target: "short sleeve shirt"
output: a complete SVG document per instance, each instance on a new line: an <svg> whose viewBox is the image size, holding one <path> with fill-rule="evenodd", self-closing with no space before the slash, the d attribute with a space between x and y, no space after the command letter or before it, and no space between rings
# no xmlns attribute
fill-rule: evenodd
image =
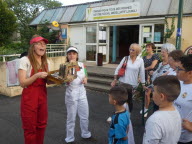
<svg viewBox="0 0 192 144"><path fill-rule="evenodd" d="M145 56L143 57L144 63L145 68L150 66L154 60L158 60L159 62L160 59L158 54L153 54L151 58L147 59L147 57ZM155 67L153 68L155 69L151 69L155 71L157 69L158 65L157 63Z"/></svg>

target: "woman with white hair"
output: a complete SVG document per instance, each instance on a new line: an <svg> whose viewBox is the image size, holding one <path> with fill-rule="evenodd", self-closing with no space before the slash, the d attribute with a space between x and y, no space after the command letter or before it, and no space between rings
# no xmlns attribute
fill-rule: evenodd
<svg viewBox="0 0 192 144"><path fill-rule="evenodd" d="M168 63L168 54L174 50L176 49L174 45L169 43L166 43L162 45L161 50L162 61L159 65L157 69L154 71L150 71L150 75L152 75L152 79L151 77L152 83L157 77L168 74L166 72L170 69L170 65ZM146 118L148 113L146 113L148 110L148 109L150 102L150 96L152 89L153 85L149 85L151 86L148 86L148 88L145 93L145 104L144 113L145 113L144 118L145 116ZM140 113L142 114L142 110Z"/></svg>

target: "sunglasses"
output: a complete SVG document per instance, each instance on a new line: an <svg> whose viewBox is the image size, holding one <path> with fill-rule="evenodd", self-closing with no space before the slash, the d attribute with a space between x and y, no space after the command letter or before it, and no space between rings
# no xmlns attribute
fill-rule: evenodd
<svg viewBox="0 0 192 144"><path fill-rule="evenodd" d="M181 68L177 66L175 70L175 71L179 72L180 71L187 71L185 69L181 69Z"/></svg>

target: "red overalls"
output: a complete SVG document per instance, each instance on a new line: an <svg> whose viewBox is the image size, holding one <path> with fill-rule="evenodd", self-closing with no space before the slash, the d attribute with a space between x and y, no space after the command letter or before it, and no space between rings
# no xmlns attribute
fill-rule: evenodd
<svg viewBox="0 0 192 144"><path fill-rule="evenodd" d="M24 130L25 144L43 144L44 138L45 129L47 124L48 111L47 108L47 99L46 80L44 79L38 78L30 85L26 88L23 89L21 103L21 111L22 125ZM32 68L31 75L31 76L34 74L34 70Z"/></svg>

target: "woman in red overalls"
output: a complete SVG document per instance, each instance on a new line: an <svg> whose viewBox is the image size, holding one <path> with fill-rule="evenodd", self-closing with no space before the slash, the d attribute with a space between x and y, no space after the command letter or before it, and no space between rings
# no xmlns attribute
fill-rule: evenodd
<svg viewBox="0 0 192 144"><path fill-rule="evenodd" d="M43 144L44 138L45 129L47 124L48 111L47 108L47 99L46 80L48 69L48 65L46 55L46 45L48 42L48 40L41 37L37 35L35 35L30 41L30 46L27 57L22 57L20 60L18 75L20 83L20 84L23 88L22 96L21 101L21 111L22 125L24 130L25 144Z"/></svg>

